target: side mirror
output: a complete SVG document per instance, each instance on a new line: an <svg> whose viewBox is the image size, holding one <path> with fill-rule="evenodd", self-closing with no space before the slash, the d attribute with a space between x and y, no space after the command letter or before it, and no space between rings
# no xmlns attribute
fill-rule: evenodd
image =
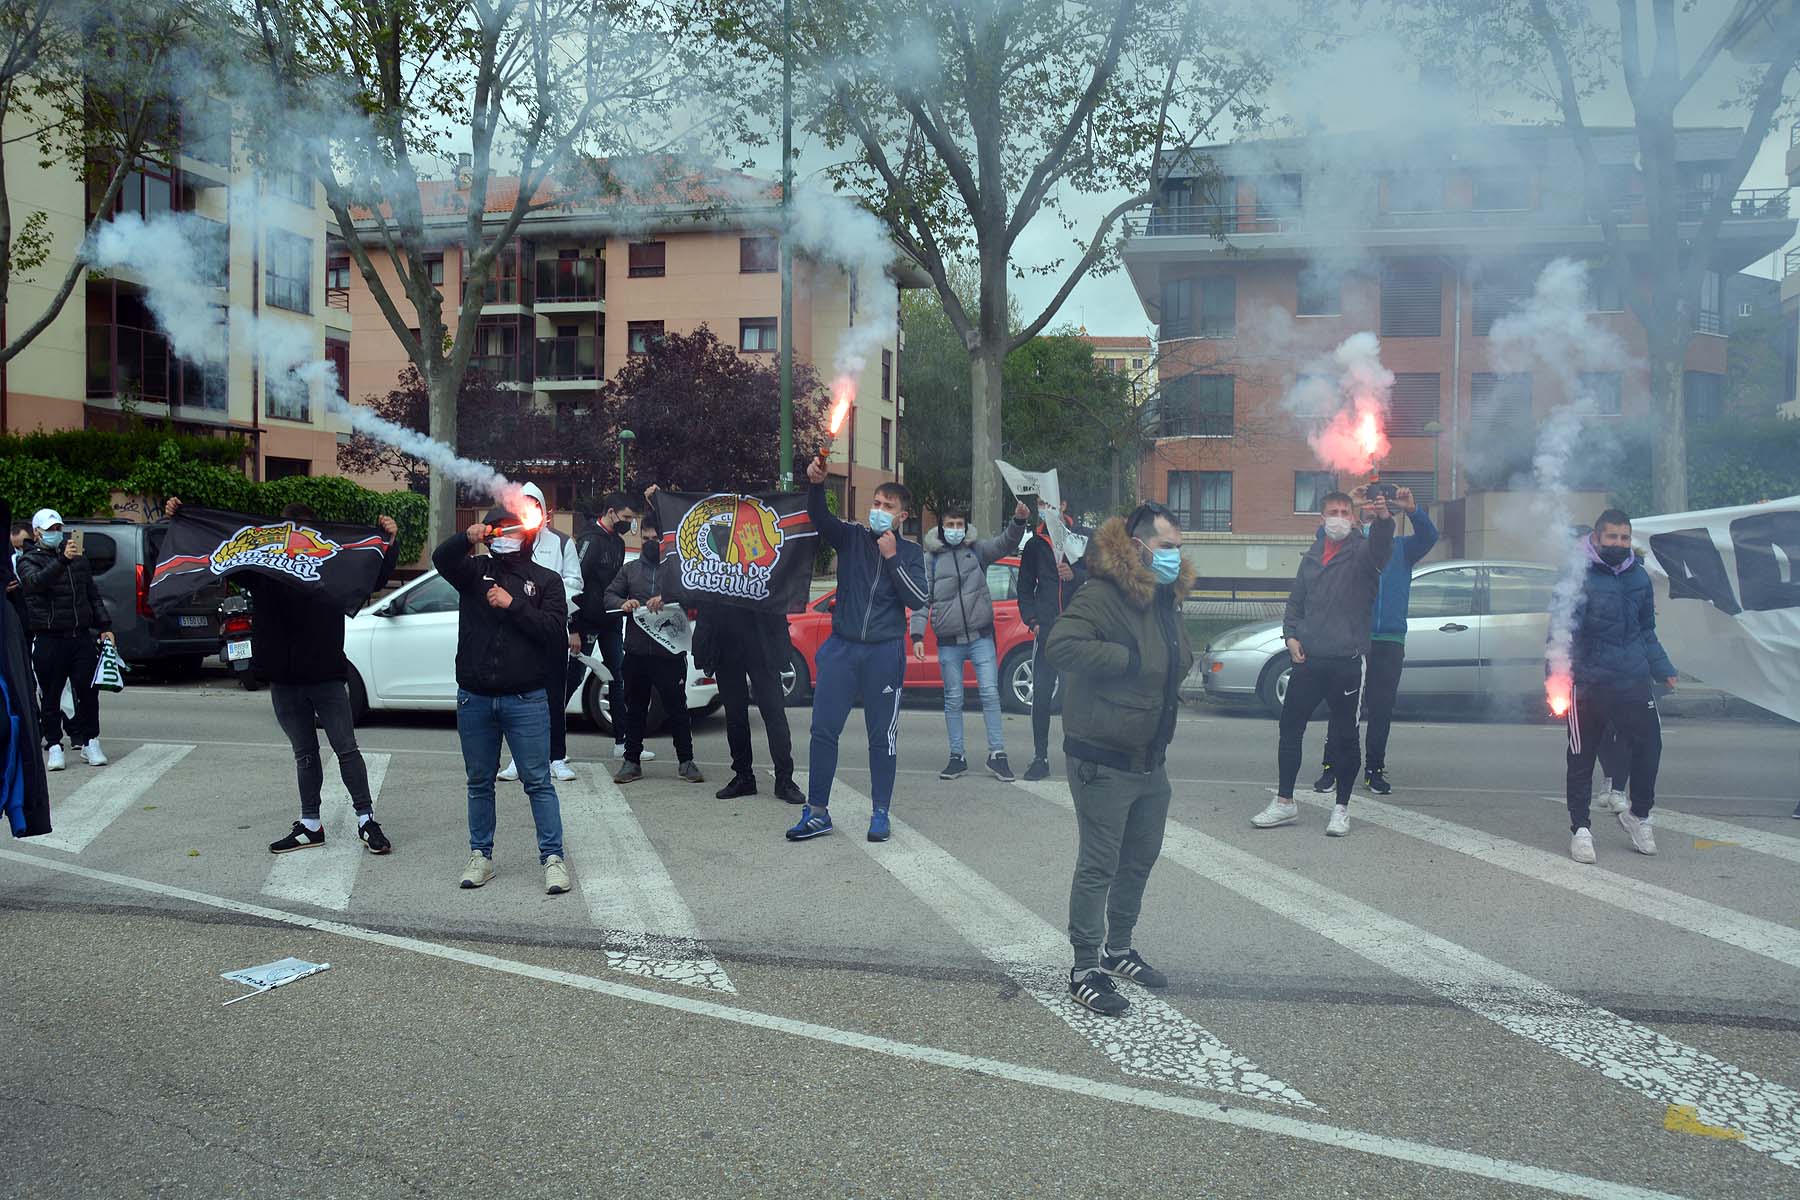
<svg viewBox="0 0 1800 1200"><path fill-rule="evenodd" d="M374 610L374 615L381 617L393 617L398 615L398 609L394 602L390 601L382 605Z"/></svg>

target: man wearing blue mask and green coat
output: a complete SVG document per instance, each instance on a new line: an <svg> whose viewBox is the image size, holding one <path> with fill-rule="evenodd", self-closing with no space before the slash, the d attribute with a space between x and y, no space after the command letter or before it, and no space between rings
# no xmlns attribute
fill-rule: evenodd
<svg viewBox="0 0 1800 1200"><path fill-rule="evenodd" d="M1152 502L1102 524L1084 555L1090 575L1060 614L1044 648L1055 667L1068 676L1063 721L1067 776L1077 816L1079 844L1069 903L1069 935L1075 960L1068 985L1074 1001L1102 1015L1120 1016L1131 1006L1112 981L1117 978L1155 989L1168 982L1131 944L1148 877L1161 849L1171 792L1164 756L1174 735L1182 684L1195 658L1180 608L1195 574L1181 554L1181 529L1172 511Z"/></svg>
<svg viewBox="0 0 1800 1200"><path fill-rule="evenodd" d="M897 481L880 484L874 492L866 526L841 520L829 511L824 488L826 473L821 461L809 463L808 514L814 528L838 556L838 587L832 613L832 632L817 654L806 806L785 836L791 841L809 840L833 832L829 803L837 764L839 738L859 693L864 706L869 748L873 810L867 836L871 842L885 842L890 835L889 809L897 771L897 735L904 682L907 611L929 608L922 548L900 535L913 503L910 491Z"/></svg>

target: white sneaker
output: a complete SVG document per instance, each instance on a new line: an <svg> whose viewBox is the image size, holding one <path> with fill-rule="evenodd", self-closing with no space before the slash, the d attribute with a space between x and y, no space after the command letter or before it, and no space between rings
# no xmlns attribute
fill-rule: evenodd
<svg viewBox="0 0 1800 1200"><path fill-rule="evenodd" d="M1653 835L1652 824L1653 814L1640 819L1627 810L1618 814L1619 823L1629 833L1634 847L1639 853L1649 856L1655 855L1657 851Z"/></svg>
<svg viewBox="0 0 1800 1200"><path fill-rule="evenodd" d="M1598 861L1590 829L1584 827L1575 831L1571 838L1570 851L1572 859L1578 863L1593 864Z"/></svg>
<svg viewBox="0 0 1800 1200"><path fill-rule="evenodd" d="M1326 837L1339 837L1346 836L1349 831L1349 824L1346 805L1335 805L1326 828Z"/></svg>
<svg viewBox="0 0 1800 1200"><path fill-rule="evenodd" d="M1272 828L1297 821L1298 810L1296 801L1276 798L1262 811L1251 818L1253 826L1260 828Z"/></svg>
<svg viewBox="0 0 1800 1200"><path fill-rule="evenodd" d="M474 850L460 881L460 887L466 889L479 888L492 879L496 873L488 856Z"/></svg>
<svg viewBox="0 0 1800 1200"><path fill-rule="evenodd" d="M570 890L571 884L568 868L562 856L552 854L544 862L546 894L557 895L566 893Z"/></svg>
<svg viewBox="0 0 1800 1200"><path fill-rule="evenodd" d="M46 752L46 771L60 771L66 768L65 754L62 745L58 744L48 748Z"/></svg>
<svg viewBox="0 0 1800 1200"><path fill-rule="evenodd" d="M497 774L498 781L513 782L518 782L520 778L519 772L515 761L509 760L508 765Z"/></svg>
<svg viewBox="0 0 1800 1200"><path fill-rule="evenodd" d="M1614 789L1610 789L1600 797L1600 806L1605 810L1616 814L1627 811L1629 807L1627 793Z"/></svg>
<svg viewBox="0 0 1800 1200"><path fill-rule="evenodd" d="M623 743L615 743L611 756L616 760L620 760L624 758L625 751ZM643 749L640 754L640 762L652 761L657 757L655 753L647 749Z"/></svg>
<svg viewBox="0 0 1800 1200"><path fill-rule="evenodd" d="M577 778L576 774L568 765L566 760L555 760L550 765L550 771L554 780L564 782L572 781Z"/></svg>
<svg viewBox="0 0 1800 1200"><path fill-rule="evenodd" d="M109 761L102 749L100 742L95 738L86 743L81 749L81 756L84 762L92 766L107 766Z"/></svg>

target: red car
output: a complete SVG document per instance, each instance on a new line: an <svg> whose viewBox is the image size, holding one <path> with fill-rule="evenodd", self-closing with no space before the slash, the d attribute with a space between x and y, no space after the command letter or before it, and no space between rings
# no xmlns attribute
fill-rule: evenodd
<svg viewBox="0 0 1800 1200"><path fill-rule="evenodd" d="M1000 689L1003 708L1018 713L1030 712L1033 693L1033 637L1019 617L1018 591L1019 557L1007 556L988 568L988 585L994 601L996 646L1000 669ZM783 690L790 704L802 703L810 696L816 677L816 654L830 632L835 590L811 602L806 610L788 615L793 654L782 676ZM926 658L922 663L907 654L905 686L910 689L942 689L935 634L928 625L925 637ZM973 691L977 685L973 663L965 668L965 683L970 692L966 703L978 710L979 702Z"/></svg>

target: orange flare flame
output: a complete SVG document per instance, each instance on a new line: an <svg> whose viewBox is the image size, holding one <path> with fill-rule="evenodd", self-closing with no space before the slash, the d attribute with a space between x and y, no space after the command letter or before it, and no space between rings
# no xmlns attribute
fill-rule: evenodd
<svg viewBox="0 0 1800 1200"><path fill-rule="evenodd" d="M1572 704L1572 680L1568 675L1554 674L1545 679L1545 692L1549 709L1553 716L1560 718L1566 716Z"/></svg>
<svg viewBox="0 0 1800 1200"><path fill-rule="evenodd" d="M855 388L853 382L846 379L837 381L833 388L834 398L827 425L829 437L835 438L840 432L854 400Z"/></svg>

